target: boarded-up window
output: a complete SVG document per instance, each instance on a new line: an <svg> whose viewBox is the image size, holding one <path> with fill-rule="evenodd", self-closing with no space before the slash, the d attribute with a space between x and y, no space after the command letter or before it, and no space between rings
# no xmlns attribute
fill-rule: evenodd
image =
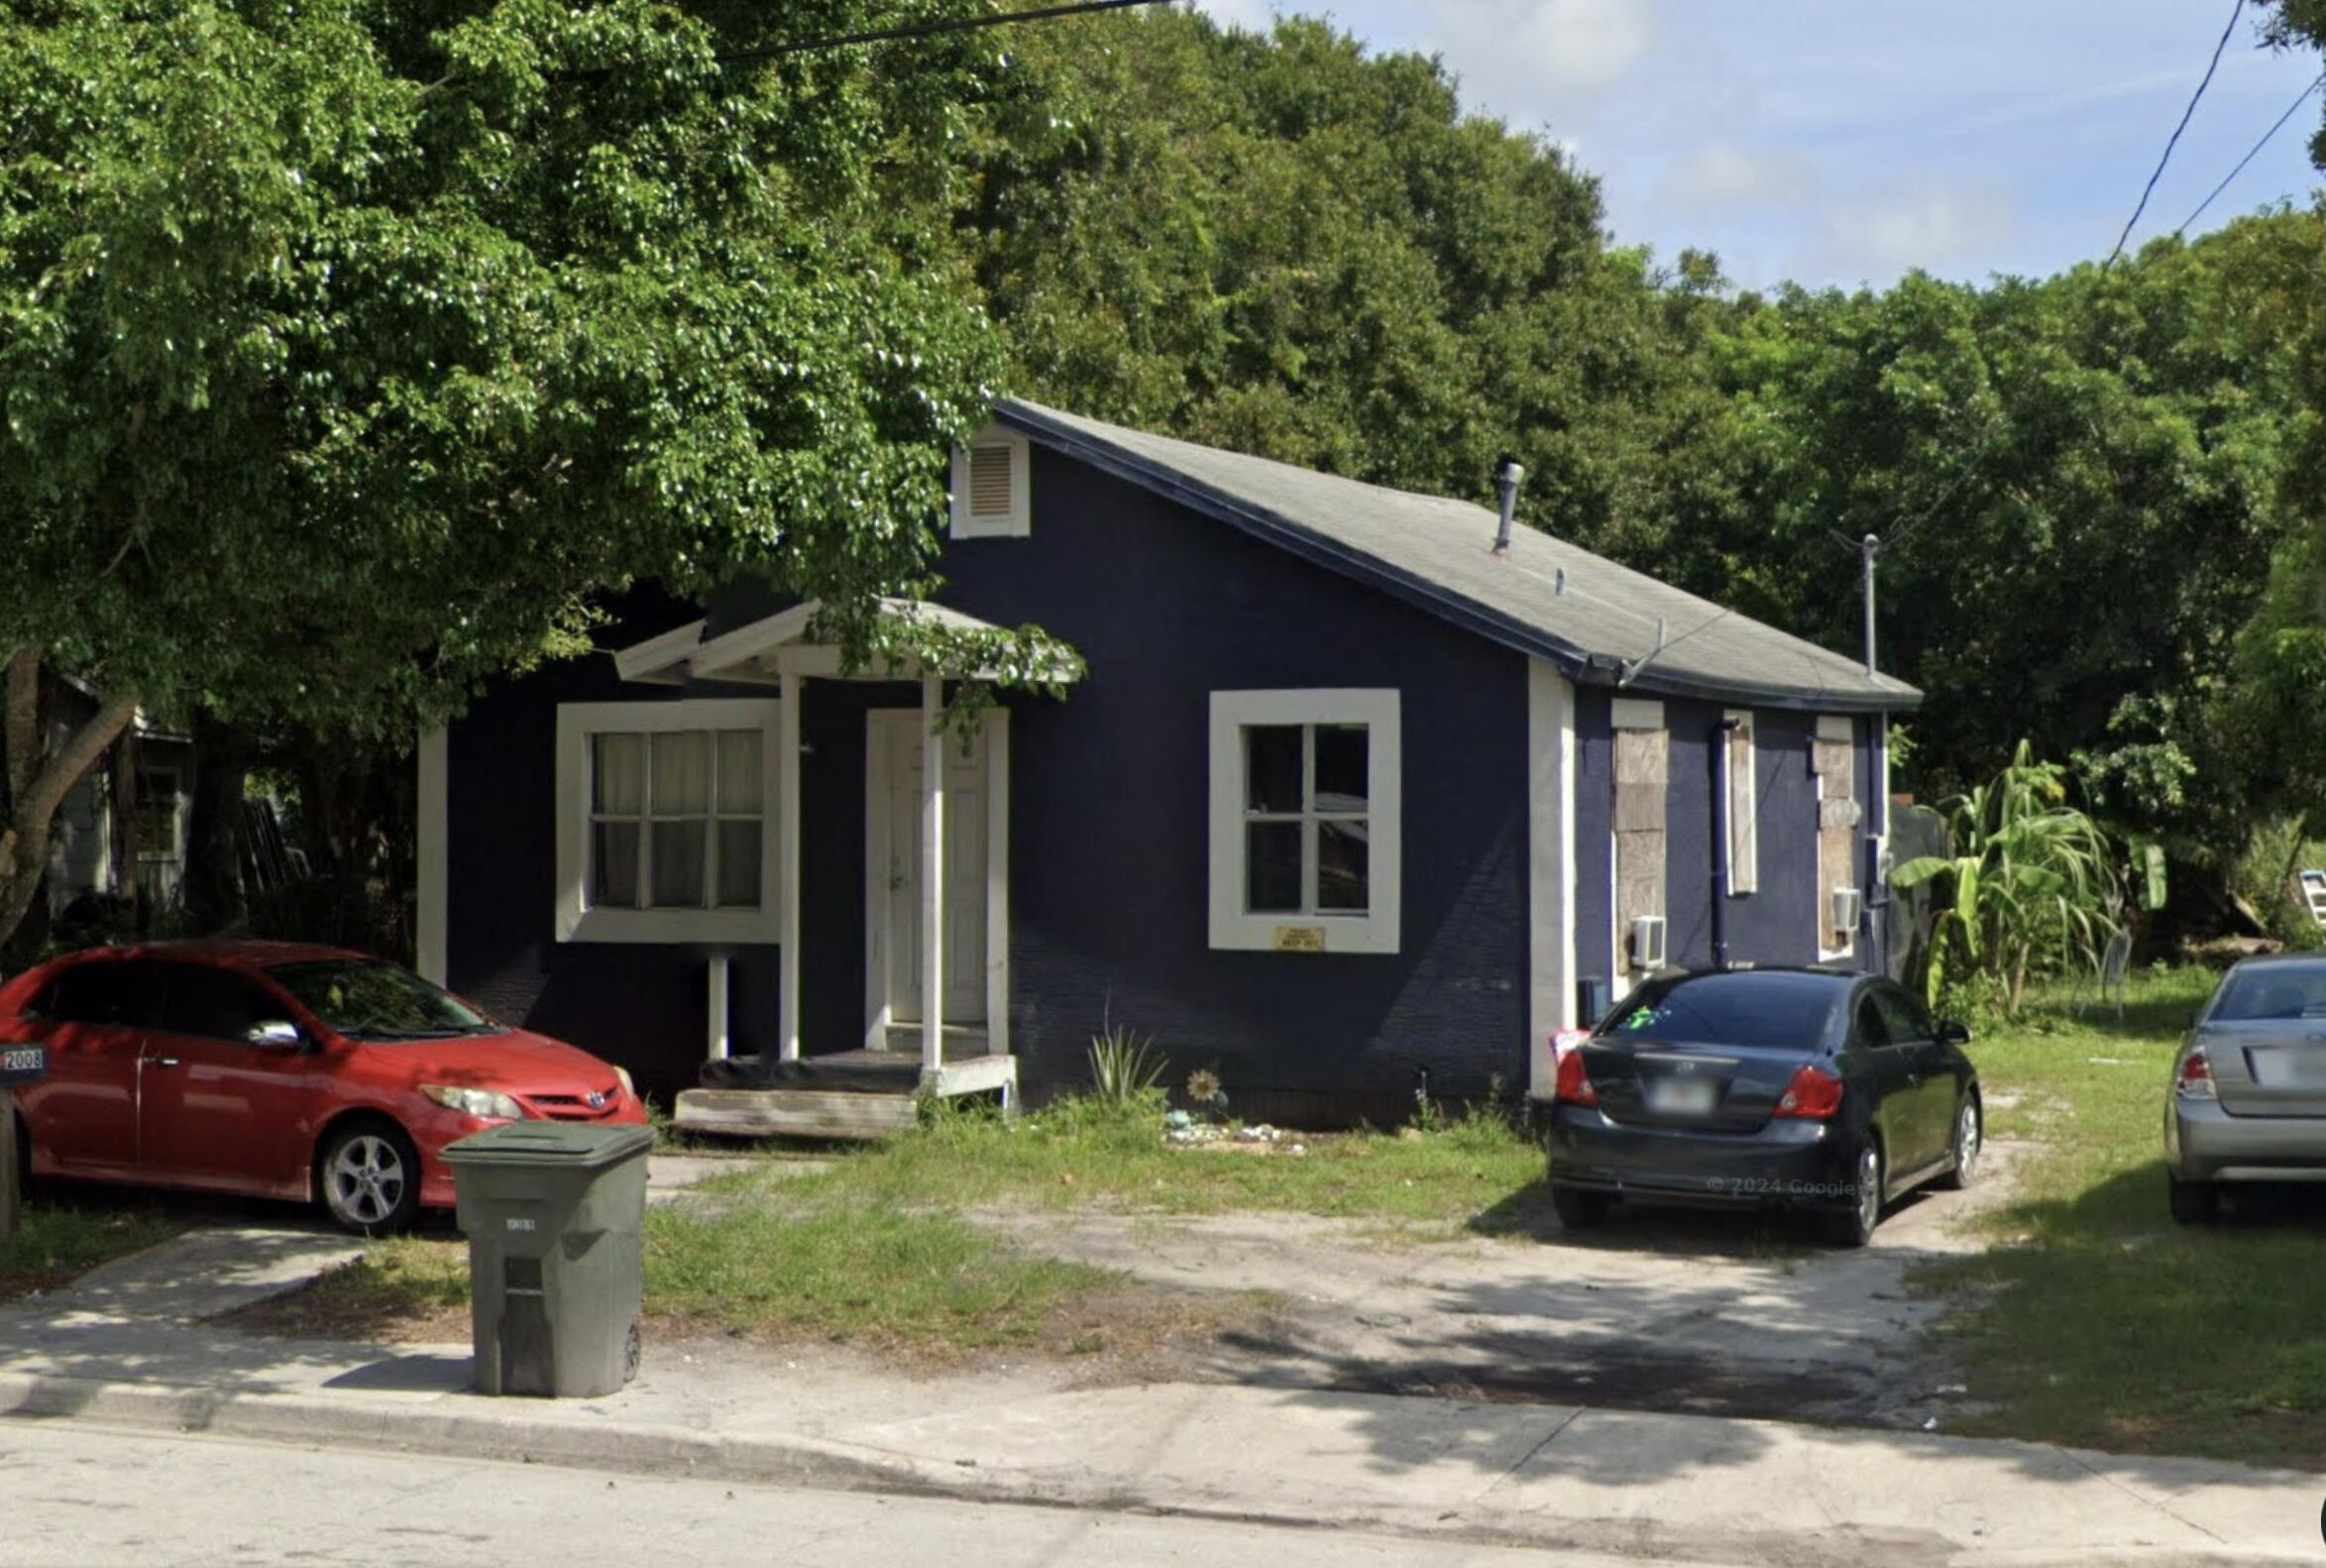
<svg viewBox="0 0 2326 1568"><path fill-rule="evenodd" d="M1854 945L1855 931L1835 926L1835 891L1857 886L1856 848L1861 811L1855 793L1853 728L1848 718L1821 717L1812 744L1812 766L1817 786L1819 862L1817 923L1820 954L1828 956L1848 952Z"/></svg>
<svg viewBox="0 0 2326 1568"><path fill-rule="evenodd" d="M1658 728L1618 728L1614 736L1613 873L1615 888L1615 965L1618 975L1632 974L1631 933L1635 919L1665 914L1666 823L1669 742L1659 721Z"/></svg>
<svg viewBox="0 0 2326 1568"><path fill-rule="evenodd" d="M1727 891L1733 896L1757 892L1757 819L1756 752L1752 716L1748 713L1729 713L1723 757L1727 840Z"/></svg>

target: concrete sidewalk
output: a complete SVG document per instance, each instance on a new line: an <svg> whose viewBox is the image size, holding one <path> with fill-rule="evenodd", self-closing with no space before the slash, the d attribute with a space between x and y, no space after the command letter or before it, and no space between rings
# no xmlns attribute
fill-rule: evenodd
<svg viewBox="0 0 2326 1568"><path fill-rule="evenodd" d="M2126 1459L2029 1444L1584 1408L1188 1384L1063 1392L995 1372L948 1380L788 1366L781 1355L734 1346L650 1347L639 1380L615 1397L572 1402L472 1395L467 1347L387 1347L251 1338L200 1322L351 1251L338 1237L252 1227L201 1232L90 1275L70 1291L0 1310L0 1413L335 1447L351 1445L812 1486L1387 1530L1741 1564L2200 1563L2320 1560L2320 1477L2194 1461Z"/></svg>

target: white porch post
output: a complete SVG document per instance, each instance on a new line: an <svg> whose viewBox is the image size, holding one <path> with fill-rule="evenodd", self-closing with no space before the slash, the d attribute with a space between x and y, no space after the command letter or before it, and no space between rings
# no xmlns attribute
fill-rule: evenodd
<svg viewBox="0 0 2326 1568"><path fill-rule="evenodd" d="M922 685L923 731L922 736L923 789L922 816L922 1064L925 1078L933 1080L942 1066L943 903L943 819L945 756L940 723L943 699L942 678L925 676Z"/></svg>
<svg viewBox="0 0 2326 1568"><path fill-rule="evenodd" d="M804 676L787 672L782 675L778 730L777 782L781 877L779 923L779 1059L785 1062L797 1061L801 1055L800 942L801 920L801 845L800 745Z"/></svg>
<svg viewBox="0 0 2326 1568"><path fill-rule="evenodd" d="M730 1056L729 1007L729 958L722 953L713 955L708 961L706 1031L707 1059L714 1061L724 1061Z"/></svg>

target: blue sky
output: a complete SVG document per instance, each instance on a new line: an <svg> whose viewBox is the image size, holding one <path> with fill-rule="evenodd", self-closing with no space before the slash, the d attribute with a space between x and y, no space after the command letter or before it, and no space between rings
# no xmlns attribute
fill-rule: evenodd
<svg viewBox="0 0 2326 1568"><path fill-rule="evenodd" d="M1645 243L1665 259L1689 244L1716 251L1738 283L1885 284L1915 266L1945 278L1982 280L1995 274L2044 275L2108 254L2229 18L2229 0L1432 0L1421 4L1375 0L1194 0L1221 22L1263 27L1276 11L1323 15L1377 49L1437 54L1460 81L1466 106L1569 147L1583 168L1602 177L1609 226L1619 243ZM2250 5L2133 241L2176 228L2321 68L2315 54L2272 55L2258 48ZM2304 202L2317 179L2305 147L2320 118L2314 95L2191 232L2286 197Z"/></svg>

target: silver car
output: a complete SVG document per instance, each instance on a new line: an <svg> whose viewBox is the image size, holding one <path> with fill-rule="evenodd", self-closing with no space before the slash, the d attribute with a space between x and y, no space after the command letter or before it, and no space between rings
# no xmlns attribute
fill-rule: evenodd
<svg viewBox="0 0 2326 1568"><path fill-rule="evenodd" d="M2326 1177L2326 955L2296 954L2244 959L2231 968L2197 1018L2175 1059L2163 1126L2171 1216L2180 1223L2201 1223L2214 1217L2224 1182Z"/></svg>

